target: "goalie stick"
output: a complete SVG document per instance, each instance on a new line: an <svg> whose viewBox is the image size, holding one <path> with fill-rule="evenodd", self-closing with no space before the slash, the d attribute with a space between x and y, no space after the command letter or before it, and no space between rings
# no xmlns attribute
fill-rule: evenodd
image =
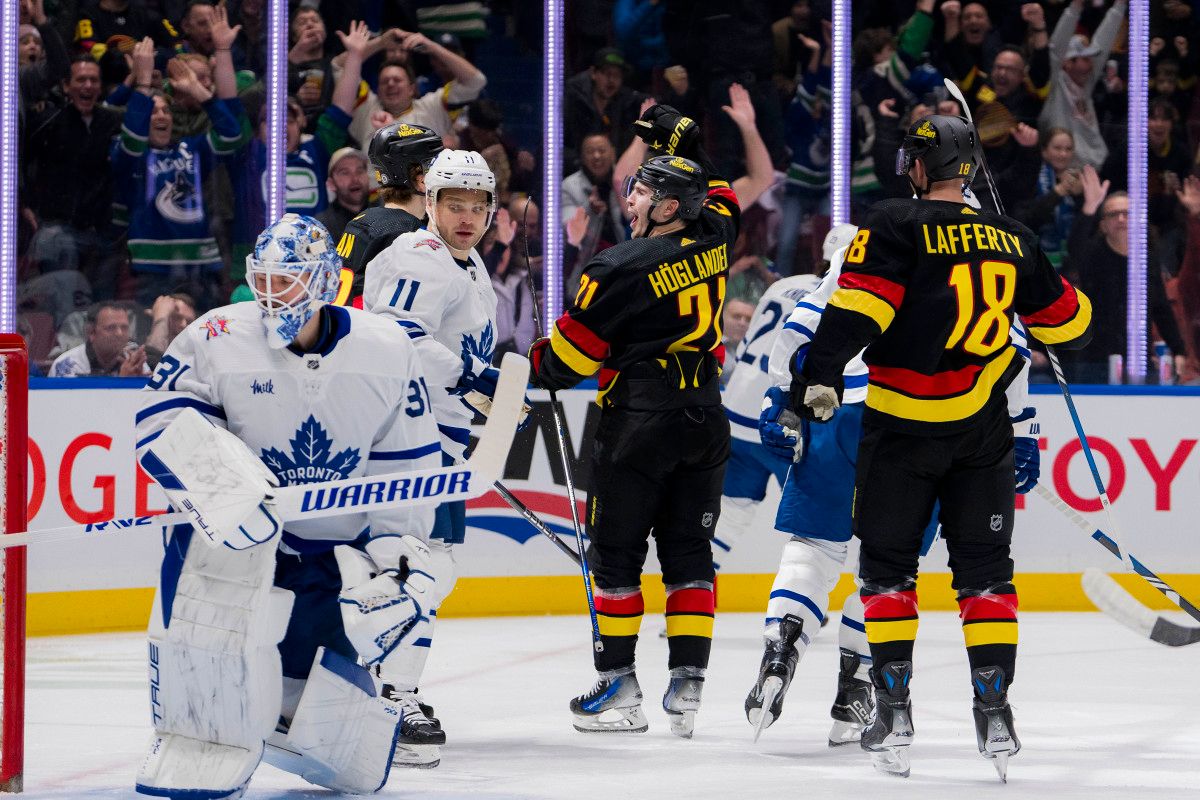
<svg viewBox="0 0 1200 800"><path fill-rule="evenodd" d="M1200 629L1177 624L1153 612L1128 593L1110 576L1094 568L1088 568L1082 579L1082 588L1092 602L1119 622L1154 641L1173 647L1182 646L1200 641ZM1200 621L1200 610L1163 579L1130 554L1122 554L1117 542L1069 506L1051 490L1039 483L1034 488L1038 494L1115 557L1131 563L1136 573L1195 620Z"/></svg>
<svg viewBox="0 0 1200 800"><path fill-rule="evenodd" d="M1113 543L1116 556L1121 559L1126 570L1137 573L1137 568L1122 543L1122 536L1103 481L1101 477L1092 451L1055 349L1051 345L1043 343L1054 374L1073 424L1101 502L1109 522L1109 535L1105 537ZM997 213L1005 215L1004 207L989 169L977 130L975 150ZM964 96L958 86L950 78L945 78L944 83L948 91L961 107L968 122L974 127L972 115Z"/></svg>
<svg viewBox="0 0 1200 800"><path fill-rule="evenodd" d="M462 464L412 471L374 475L278 488L271 502L278 517L284 522L304 520L406 506L428 505L477 497L490 490L503 473L523 405L528 376L528 361L518 354L509 353L504 356L492 409L470 458ZM206 525L195 510L156 515L118 518L102 522L0 535L0 550L20 546L93 538L130 529L163 529L181 524Z"/></svg>

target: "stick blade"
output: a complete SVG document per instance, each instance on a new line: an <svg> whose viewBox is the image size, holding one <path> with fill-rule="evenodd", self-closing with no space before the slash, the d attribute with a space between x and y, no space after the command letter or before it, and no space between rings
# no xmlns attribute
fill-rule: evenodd
<svg viewBox="0 0 1200 800"><path fill-rule="evenodd" d="M1109 575L1095 568L1089 568L1082 574L1081 583L1084 593L1098 608L1118 622L1144 637L1166 646L1175 647L1185 646L1200 641L1200 627L1192 627L1178 624L1158 614L1144 605L1122 587Z"/></svg>

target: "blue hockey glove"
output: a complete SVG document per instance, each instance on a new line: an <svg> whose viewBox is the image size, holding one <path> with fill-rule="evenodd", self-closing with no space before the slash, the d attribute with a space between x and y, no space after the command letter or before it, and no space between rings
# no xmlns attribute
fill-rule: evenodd
<svg viewBox="0 0 1200 800"><path fill-rule="evenodd" d="M770 387L765 395L759 421L760 439L769 452L782 460L793 463L800 460L803 451L807 422L801 419L788 409L789 397L786 391L778 387Z"/></svg>
<svg viewBox="0 0 1200 800"><path fill-rule="evenodd" d="M1035 487L1040 476L1040 451L1038 444L1040 429L1039 423L1034 419L1035 409L1030 407L1013 419L1014 431L1014 460L1016 493L1025 495Z"/></svg>

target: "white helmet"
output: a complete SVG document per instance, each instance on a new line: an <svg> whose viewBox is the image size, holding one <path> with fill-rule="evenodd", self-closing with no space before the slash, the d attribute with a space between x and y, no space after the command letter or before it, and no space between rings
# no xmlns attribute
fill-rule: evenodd
<svg viewBox="0 0 1200 800"><path fill-rule="evenodd" d="M246 257L247 269L246 280L261 310L269 345L277 349L285 347L293 341L303 326L322 305L335 299L340 283L341 260L325 226L314 218L289 212L265 229L258 237L253 252ZM305 288L294 297L284 299L298 283ZM262 276L261 287L255 277Z"/></svg>
<svg viewBox="0 0 1200 800"><path fill-rule="evenodd" d="M496 179L484 158L478 152L459 150L442 150L424 175L427 203L427 213L436 233L444 239L445 237L438 228L435 213L435 209L439 192L444 189L455 189L478 190L485 192L488 196L487 217L483 230L489 228L497 207Z"/></svg>

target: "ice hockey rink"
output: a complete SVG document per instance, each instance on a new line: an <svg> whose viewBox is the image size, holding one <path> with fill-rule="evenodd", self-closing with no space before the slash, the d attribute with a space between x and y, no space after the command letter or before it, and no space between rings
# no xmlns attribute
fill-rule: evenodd
<svg viewBox="0 0 1200 800"><path fill-rule="evenodd" d="M927 798L1112 798L1200 796L1199 648L1171 649L1143 640L1099 613L1027 613L1022 618L1018 676L1011 695L1023 750L1010 764L1008 785L1000 784L991 765L977 754L970 712L970 693L958 619L949 612L923 614L916 648L913 696L917 737L911 751L912 775L908 780L876 774L858 747L829 749L825 738L835 682L837 615L807 653L787 698L783 717L755 745L741 707L760 658L759 616L718 613L712 663L694 740L673 738L659 702L666 680L666 642L656 637L662 619L648 614L639 648L639 672L651 731L638 735L584 734L572 730L566 702L592 685L589 629L586 617L536 617L444 620L440 627L422 689L448 731L441 767L433 770L394 770L381 796L436 798L808 798L872 796ZM150 734L143 637L134 633L30 639L28 657L27 798L133 798L133 776ZM336 796L263 764L244 797L285 800Z"/></svg>

